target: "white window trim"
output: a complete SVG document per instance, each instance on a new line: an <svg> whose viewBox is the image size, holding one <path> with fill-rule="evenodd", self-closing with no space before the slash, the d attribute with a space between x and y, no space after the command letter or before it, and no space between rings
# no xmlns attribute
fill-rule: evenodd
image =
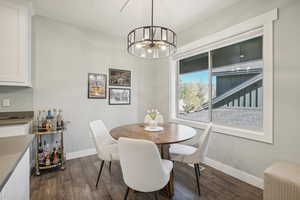
<svg viewBox="0 0 300 200"><path fill-rule="evenodd" d="M170 75L170 103L169 101L170 109L169 118L171 122L179 123L202 129L206 127L207 123L203 122L198 122L187 120L177 118L177 85L178 61L184 58L203 53L221 47L225 44L227 45L259 36L263 34L263 60L264 64L263 83L263 93L264 97L263 102L263 132L260 132L237 128L213 124L212 130L216 132L253 140L273 144L273 21L278 20L278 9L273 10L239 24L235 25L224 30L208 36L179 48L176 54L169 59Z"/></svg>

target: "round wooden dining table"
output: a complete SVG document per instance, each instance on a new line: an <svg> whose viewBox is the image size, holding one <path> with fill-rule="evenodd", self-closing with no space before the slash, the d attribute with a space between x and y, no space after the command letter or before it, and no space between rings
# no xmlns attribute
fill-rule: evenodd
<svg viewBox="0 0 300 200"><path fill-rule="evenodd" d="M161 153L161 157L164 159L170 159L169 149L171 144L183 142L192 139L196 134L196 130L190 127L184 125L180 125L175 123L169 123L159 124L159 126L163 127L163 131L152 132L144 130L146 125L143 123L139 123L135 124L130 124L117 127L111 130L110 133L113 138L117 140L121 137L125 137L135 139L142 139L151 141L158 145ZM162 191L170 198L174 195L174 176L172 171L169 183Z"/></svg>

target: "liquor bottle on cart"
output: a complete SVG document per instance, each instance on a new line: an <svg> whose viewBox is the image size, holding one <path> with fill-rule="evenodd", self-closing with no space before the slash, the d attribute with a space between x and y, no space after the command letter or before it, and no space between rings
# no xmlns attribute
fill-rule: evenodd
<svg viewBox="0 0 300 200"><path fill-rule="evenodd" d="M50 159L51 153L50 152L50 148L49 144L46 143L46 139L44 142L44 146L46 147L45 150L45 155L44 153L45 157L45 165L51 165L51 160Z"/></svg>
<svg viewBox="0 0 300 200"><path fill-rule="evenodd" d="M52 130L57 130L57 111L54 107L52 117Z"/></svg>
<svg viewBox="0 0 300 200"><path fill-rule="evenodd" d="M59 109L59 111L57 117L57 129L62 129L64 125L62 113L62 109Z"/></svg>
<svg viewBox="0 0 300 200"><path fill-rule="evenodd" d="M44 157L45 159L44 155L44 151L42 146L42 142L39 143L38 152L38 159L39 163L44 163Z"/></svg>

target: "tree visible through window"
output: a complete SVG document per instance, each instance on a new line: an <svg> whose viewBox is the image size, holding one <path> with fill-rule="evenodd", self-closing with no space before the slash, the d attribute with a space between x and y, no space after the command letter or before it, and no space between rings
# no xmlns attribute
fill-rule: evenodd
<svg viewBox="0 0 300 200"><path fill-rule="evenodd" d="M259 131L262 131L263 101L263 66L262 45L263 37L259 37L213 50L209 53L205 53L180 60L179 64L178 85L178 110L177 117L182 119L195 121L206 122L212 121L217 124ZM209 54L211 57L211 66L208 65Z"/></svg>
<svg viewBox="0 0 300 200"><path fill-rule="evenodd" d="M180 61L179 75L178 80L179 78L179 87L178 85L179 93L178 106L179 114L178 112L179 117L184 119L197 121L201 121L208 122L209 120L209 113L205 110L204 105L207 105L209 101L209 83L208 52L203 54L197 55ZM198 114L201 112L201 115Z"/></svg>

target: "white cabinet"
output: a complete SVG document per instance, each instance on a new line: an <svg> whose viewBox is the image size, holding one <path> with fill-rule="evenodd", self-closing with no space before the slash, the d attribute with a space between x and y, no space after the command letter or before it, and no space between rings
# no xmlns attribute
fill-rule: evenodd
<svg viewBox="0 0 300 200"><path fill-rule="evenodd" d="M14 171L7 182L3 188L1 192L1 200L29 200L30 198L30 174L29 153L29 149L27 149L27 150L19 162Z"/></svg>
<svg viewBox="0 0 300 200"><path fill-rule="evenodd" d="M0 56L0 85L19 86L31 86L31 8L24 4L18 4L2 0L0 0Z"/></svg>
<svg viewBox="0 0 300 200"><path fill-rule="evenodd" d="M2 137L6 137L22 135L29 134L30 132L30 123L28 123L26 124L14 125L10 125L0 126L0 138Z"/></svg>

